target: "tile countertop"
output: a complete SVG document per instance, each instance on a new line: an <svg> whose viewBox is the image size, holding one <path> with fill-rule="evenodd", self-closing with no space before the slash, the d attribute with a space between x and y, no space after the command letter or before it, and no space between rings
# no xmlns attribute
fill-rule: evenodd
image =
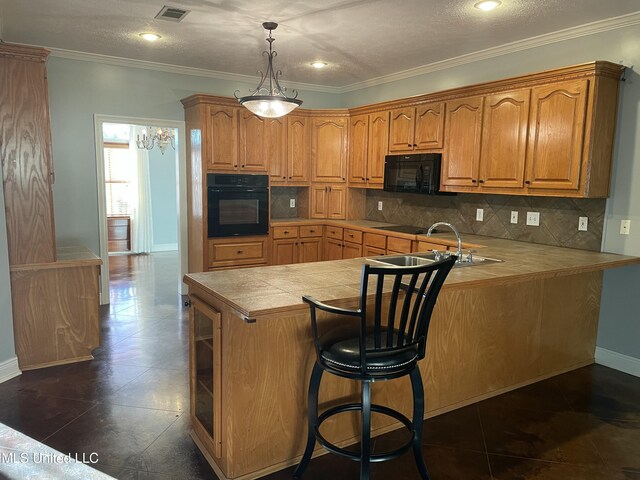
<svg viewBox="0 0 640 480"><path fill-rule="evenodd" d="M288 311L309 308L301 299L301 295L311 295L322 301L345 299L354 299L358 297L362 266L368 259L358 258L354 259L260 267L187 274L184 281L189 285L196 287L221 300L247 318L255 319L262 316ZM505 262L454 269L449 275L443 288L469 288L508 284L545 278L590 272L640 263L640 257L635 257L550 246L474 235L463 235L463 239L483 245L481 256L499 259ZM453 239L453 234L435 234L438 239ZM356 222L344 222L354 226Z"/></svg>

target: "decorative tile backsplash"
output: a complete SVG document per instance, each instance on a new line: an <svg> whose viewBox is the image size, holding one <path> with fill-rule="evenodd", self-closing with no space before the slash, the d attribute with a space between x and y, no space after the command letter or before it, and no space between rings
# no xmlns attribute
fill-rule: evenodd
<svg viewBox="0 0 640 480"><path fill-rule="evenodd" d="M379 190L368 190L366 201L366 219L406 225L427 227L436 222L441 221L452 223L462 232L550 245L600 251L606 199L582 199L475 194L460 194L453 196L433 196L414 194L401 194L386 192ZM538 227L526 226L526 215L528 211L540 212L540 223ZM588 216L588 232L578 231L579 216ZM518 224L510 224L511 210L518 211ZM476 211L479 207L484 209L484 221L476 221ZM378 211L378 201L383 201L383 210Z"/></svg>
<svg viewBox="0 0 640 480"><path fill-rule="evenodd" d="M272 187L270 190L271 194L270 213L270 218L294 218L298 216L298 187ZM296 199L296 207L292 209L289 205L290 199Z"/></svg>

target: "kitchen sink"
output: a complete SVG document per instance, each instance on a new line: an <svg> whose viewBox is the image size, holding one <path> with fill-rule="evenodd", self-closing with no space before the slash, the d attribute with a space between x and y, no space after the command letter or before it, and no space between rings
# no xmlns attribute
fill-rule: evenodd
<svg viewBox="0 0 640 480"><path fill-rule="evenodd" d="M434 252L420 253L402 255L386 256L371 258L373 261L385 264L397 266L411 266L424 265L435 262L440 257ZM499 263L503 262L502 260L463 253L460 259L454 264L454 268L466 267Z"/></svg>

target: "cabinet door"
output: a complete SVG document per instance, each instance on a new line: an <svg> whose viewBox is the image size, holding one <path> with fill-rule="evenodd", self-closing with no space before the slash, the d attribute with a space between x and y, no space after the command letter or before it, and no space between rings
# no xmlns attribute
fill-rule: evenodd
<svg viewBox="0 0 640 480"><path fill-rule="evenodd" d="M49 110L45 63L48 53L44 49L11 45L0 42L0 158L2 179L4 183L4 210L6 214L7 250L10 265L54 262L56 258L55 226L52 191L53 172ZM1 228L5 228L4 221Z"/></svg>
<svg viewBox="0 0 640 480"><path fill-rule="evenodd" d="M240 141L239 160L240 170L245 171L267 171L267 145L265 133L266 129L265 127L266 119L253 114L247 110L243 108L240 118Z"/></svg>
<svg viewBox="0 0 640 480"><path fill-rule="evenodd" d="M330 186L328 192L326 199L326 218L335 219L346 219L346 187L342 186Z"/></svg>
<svg viewBox="0 0 640 480"><path fill-rule="evenodd" d="M342 259L342 252L343 246L342 240L333 239L328 237L325 242L325 253L324 260L338 260Z"/></svg>
<svg viewBox="0 0 640 480"><path fill-rule="evenodd" d="M349 158L349 183L358 186L364 186L366 183L369 136L369 115L359 115L351 118L350 123Z"/></svg>
<svg viewBox="0 0 640 480"><path fill-rule="evenodd" d="M369 115L369 139L366 174L368 187L378 188L382 188L384 181L384 163L389 147L389 112L382 112Z"/></svg>
<svg viewBox="0 0 640 480"><path fill-rule="evenodd" d="M285 183L287 174L287 128L286 119L282 118L267 118L265 121L265 131L266 147L267 163L269 167L270 181L271 185Z"/></svg>
<svg viewBox="0 0 640 480"><path fill-rule="evenodd" d="M362 245L348 242L344 242L343 246L342 259L350 259L355 258L362 257Z"/></svg>
<svg viewBox="0 0 640 480"><path fill-rule="evenodd" d="M210 105L207 110L207 137L206 139L208 146L206 153L206 160L207 170L222 171L232 171L237 169L238 165L238 109L233 107Z"/></svg>
<svg viewBox="0 0 640 480"><path fill-rule="evenodd" d="M310 150L309 119L305 117L293 115L288 115L287 117L287 174L289 182L304 183L309 183Z"/></svg>
<svg viewBox="0 0 640 480"><path fill-rule="evenodd" d="M485 101L482 131L482 142L480 164L479 184L484 188L494 187L523 188L529 111L530 89L502 93L486 96Z"/></svg>
<svg viewBox="0 0 640 480"><path fill-rule="evenodd" d="M447 102L446 109L445 134L445 150L443 154L442 169L442 185L459 186L476 186L478 178L481 142L483 97L471 97Z"/></svg>
<svg viewBox="0 0 640 480"><path fill-rule="evenodd" d="M573 190L579 189L582 158L583 137L586 119L586 103L588 91L588 80L574 80L556 84L532 88L530 123L529 121L529 142L527 152L527 177L525 182L529 188L547 188Z"/></svg>
<svg viewBox="0 0 640 480"><path fill-rule="evenodd" d="M310 189L310 218L327 218L327 201L328 191L329 187L320 185L312 185Z"/></svg>
<svg viewBox="0 0 640 480"><path fill-rule="evenodd" d="M192 423L198 434L205 434L214 446L214 455L219 458L221 454L222 431L221 426L222 421L221 416L221 314L193 295L190 297L191 305L189 314L190 318L190 407Z"/></svg>
<svg viewBox="0 0 640 480"><path fill-rule="evenodd" d="M298 245L299 259L298 259L300 263L309 262L316 262L322 260L322 238L306 238L300 240Z"/></svg>
<svg viewBox="0 0 640 480"><path fill-rule="evenodd" d="M408 107L406 108L391 110L390 130L389 137L389 152L404 152L413 150L415 119L415 107Z"/></svg>
<svg viewBox="0 0 640 480"><path fill-rule="evenodd" d="M292 239L282 239L273 241L272 254L272 264L278 265L298 263L298 241L296 237Z"/></svg>
<svg viewBox="0 0 640 480"><path fill-rule="evenodd" d="M417 106L416 109L414 145L416 149L438 149L443 147L444 113L445 108L443 102L435 102Z"/></svg>
<svg viewBox="0 0 640 480"><path fill-rule="evenodd" d="M335 182L340 183L346 181L348 124L347 119L343 118L319 118L315 117L312 123L312 136L311 149L313 174L312 178L314 181Z"/></svg>

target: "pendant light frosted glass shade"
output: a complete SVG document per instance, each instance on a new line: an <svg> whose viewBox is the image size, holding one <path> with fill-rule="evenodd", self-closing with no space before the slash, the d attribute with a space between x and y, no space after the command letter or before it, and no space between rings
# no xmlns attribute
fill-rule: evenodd
<svg viewBox="0 0 640 480"><path fill-rule="evenodd" d="M247 96L239 99L240 103L253 113L261 117L272 118L280 117L286 115L299 106L302 102L301 100L291 99L285 97L271 96Z"/></svg>
<svg viewBox="0 0 640 480"><path fill-rule="evenodd" d="M238 90L234 93L240 104L244 106L253 113L261 117L270 118L276 118L286 115L302 104L302 100L297 99L297 92L293 89L294 97L288 97L285 93L286 89L281 87L279 83L279 78L281 71L274 70L273 65L273 60L277 53L272 48L272 44L275 40L272 36L272 31L276 29L278 25L273 22L264 22L263 26L269 33L269 37L266 39L269 44L269 50L262 53L268 57L267 69L266 73L259 72L261 76L261 80L256 89L251 90L251 95L242 97L238 97Z"/></svg>

